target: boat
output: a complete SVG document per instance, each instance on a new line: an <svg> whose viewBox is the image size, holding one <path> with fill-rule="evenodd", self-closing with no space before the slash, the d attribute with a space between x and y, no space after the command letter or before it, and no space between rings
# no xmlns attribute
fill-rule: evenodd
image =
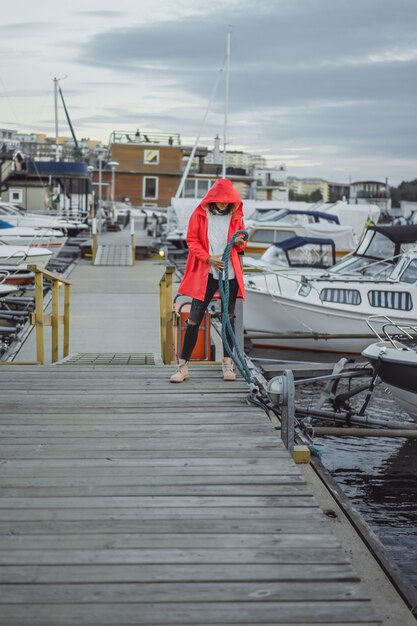
<svg viewBox="0 0 417 626"><path fill-rule="evenodd" d="M10 265L0 265L0 282L4 284L11 285L28 285L33 283L34 279L34 273L29 271L26 264L11 267Z"/></svg>
<svg viewBox="0 0 417 626"><path fill-rule="evenodd" d="M417 302L417 226L381 226L373 225L368 227L357 249L330 269L319 275L271 271L245 276L247 299L244 316L245 331L256 335L253 341L254 346L272 347L355 354L359 354L369 345L369 331L366 321L369 316L377 314L391 314L396 323L411 325L415 323Z"/></svg>
<svg viewBox="0 0 417 626"><path fill-rule="evenodd" d="M18 287L14 286L15 285L0 283L0 298L7 296L18 291ZM2 278L0 274L0 281L1 279Z"/></svg>
<svg viewBox="0 0 417 626"><path fill-rule="evenodd" d="M0 241L10 245L41 246L49 248L58 249L63 246L67 238L61 230L39 227L16 227L4 219L0 219Z"/></svg>
<svg viewBox="0 0 417 626"><path fill-rule="evenodd" d="M397 403L417 422L417 325L406 326L395 322L387 316L373 316L368 319L368 325L380 341L373 343L362 351L362 355L370 362L379 378L387 385ZM383 323L382 329L378 332L374 326L375 320Z"/></svg>
<svg viewBox="0 0 417 626"><path fill-rule="evenodd" d="M50 259L53 253L49 249L41 247L23 246L14 246L6 244L0 241L0 265L10 267L21 265L23 263L28 265L33 264L44 268Z"/></svg>
<svg viewBox="0 0 417 626"><path fill-rule="evenodd" d="M10 203L4 202L0 202L0 219L5 220L15 227L22 227L56 229L61 231L68 236L75 236L80 233L88 231L89 227L86 223L75 220L68 220L57 216L26 212L22 210Z"/></svg>
<svg viewBox="0 0 417 626"><path fill-rule="evenodd" d="M342 257L356 248L357 242L350 226L342 226L337 216L319 211L291 210L281 210L282 219L269 222L265 221L259 222L250 221L247 227L249 234L248 242L246 248L246 253L254 257L260 256L272 245L295 237L322 238L332 239L335 243L337 256Z"/></svg>
<svg viewBox="0 0 417 626"><path fill-rule="evenodd" d="M293 273L295 269L303 273L307 271L310 276L313 273L319 275L326 269L332 267L336 262L336 247L333 239L326 239L307 237L295 236L280 242L275 243L266 250L260 259L245 255L243 258L243 267L245 272L262 271L269 270L289 273Z"/></svg>

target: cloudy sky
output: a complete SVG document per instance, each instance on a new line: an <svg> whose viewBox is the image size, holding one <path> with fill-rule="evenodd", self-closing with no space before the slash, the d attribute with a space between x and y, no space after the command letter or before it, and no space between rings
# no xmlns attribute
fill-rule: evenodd
<svg viewBox="0 0 417 626"><path fill-rule="evenodd" d="M227 31L232 30L231 96L229 136L231 147L265 155L272 164L286 162L290 176L322 176L335 181L388 177L392 184L417 177L417 0L195 0L117 0L72 0L66 5L50 0L23 0L3 6L0 30L0 128L54 133L53 77L67 77L60 83L78 136L108 140L111 130L179 132L184 142L192 143L200 126L210 95L224 62ZM215 133L222 134L224 86L221 82L200 143L211 146ZM61 135L69 133L61 112Z"/></svg>

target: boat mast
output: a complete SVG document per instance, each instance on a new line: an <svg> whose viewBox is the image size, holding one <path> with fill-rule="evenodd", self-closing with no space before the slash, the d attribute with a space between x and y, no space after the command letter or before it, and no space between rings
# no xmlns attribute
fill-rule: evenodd
<svg viewBox="0 0 417 626"><path fill-rule="evenodd" d="M58 114L58 97L59 79L55 77L53 78L54 86L54 95L55 117L55 133L56 143L55 160L59 162L59 137Z"/></svg>
<svg viewBox="0 0 417 626"><path fill-rule="evenodd" d="M223 157L222 178L226 178L226 168L227 146L227 130L228 116L229 102L230 80L230 67L231 45L231 32L229 31L227 35L227 46L226 69L225 94L225 103L224 126L224 130Z"/></svg>

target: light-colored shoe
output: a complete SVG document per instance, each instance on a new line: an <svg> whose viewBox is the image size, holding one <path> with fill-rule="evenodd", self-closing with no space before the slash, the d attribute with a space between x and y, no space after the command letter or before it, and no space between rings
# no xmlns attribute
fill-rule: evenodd
<svg viewBox="0 0 417 626"><path fill-rule="evenodd" d="M177 370L170 378L170 382L175 383L180 383L190 378L189 377L188 362L186 361L180 360L178 365L177 366Z"/></svg>
<svg viewBox="0 0 417 626"><path fill-rule="evenodd" d="M234 381L236 380L236 376L231 358L226 359L223 359L222 369L223 371L223 379L226 381Z"/></svg>

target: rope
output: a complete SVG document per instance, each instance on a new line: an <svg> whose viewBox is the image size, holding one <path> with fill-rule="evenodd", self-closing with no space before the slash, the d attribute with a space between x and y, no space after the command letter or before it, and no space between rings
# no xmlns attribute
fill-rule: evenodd
<svg viewBox="0 0 417 626"><path fill-rule="evenodd" d="M247 383L253 387L257 387L255 381L247 364L246 355L241 353L239 346L228 315L229 301L229 266L231 251L237 237L243 237L245 241L248 239L248 232L244 230L239 230L234 234L223 252L222 259L224 262L224 270L219 271L219 288L223 307L222 324L222 340L227 352L232 359L235 365ZM234 351L230 349L227 338L226 331L228 332L233 344Z"/></svg>

